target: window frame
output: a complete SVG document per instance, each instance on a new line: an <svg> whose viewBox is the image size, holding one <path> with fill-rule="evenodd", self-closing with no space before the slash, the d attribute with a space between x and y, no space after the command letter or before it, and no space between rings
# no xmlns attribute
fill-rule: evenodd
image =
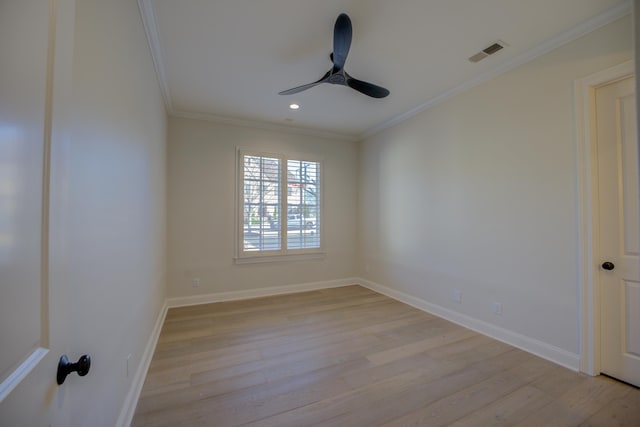
<svg viewBox="0 0 640 427"><path fill-rule="evenodd" d="M272 152L236 147L236 169L235 173L236 189L236 243L236 248L234 262L238 264L319 259L325 257L324 246L324 173L323 159L313 155L293 153ZM288 227L286 214L281 214L279 235L280 239L280 249L274 250L268 250L248 251L244 249L244 193L245 189L244 172L244 160L245 156L276 158L280 160L280 195L279 212L288 212L288 182L287 169L288 161L304 161L317 163L319 177L318 182L319 188L316 232L319 238L319 247L310 248L288 249L287 244L287 231Z"/></svg>

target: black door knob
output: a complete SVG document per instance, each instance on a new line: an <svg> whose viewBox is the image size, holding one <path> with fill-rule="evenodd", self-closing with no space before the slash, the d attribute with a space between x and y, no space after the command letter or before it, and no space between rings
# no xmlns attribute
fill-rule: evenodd
<svg viewBox="0 0 640 427"><path fill-rule="evenodd" d="M615 267L615 266L612 262L606 261L600 266L605 270L609 270L609 271L614 269Z"/></svg>
<svg viewBox="0 0 640 427"><path fill-rule="evenodd" d="M89 355L85 355L81 356L77 363L73 363L69 362L67 355L62 355L59 361L57 372L57 381L58 385L63 384L67 376L72 372L77 372L79 376L85 376L89 371L91 364L91 360Z"/></svg>

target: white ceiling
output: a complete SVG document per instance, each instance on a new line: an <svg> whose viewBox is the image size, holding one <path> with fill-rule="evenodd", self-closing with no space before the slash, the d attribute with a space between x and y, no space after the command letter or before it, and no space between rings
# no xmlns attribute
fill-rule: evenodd
<svg viewBox="0 0 640 427"><path fill-rule="evenodd" d="M150 46L169 113L177 116L196 117L264 128L285 128L297 132L321 133L356 140L408 117L441 99L466 89L630 12L630 2L623 0L241 0L139 0ZM383 99L369 98L347 87L323 84L296 95L280 96L279 91L317 80L332 66L329 57L332 48L333 24L342 11L349 15L353 24L353 40L345 68L352 76L389 88L391 95ZM498 40L506 42L508 47L478 63L470 63L467 58ZM287 107L293 101L302 107L294 112Z"/></svg>

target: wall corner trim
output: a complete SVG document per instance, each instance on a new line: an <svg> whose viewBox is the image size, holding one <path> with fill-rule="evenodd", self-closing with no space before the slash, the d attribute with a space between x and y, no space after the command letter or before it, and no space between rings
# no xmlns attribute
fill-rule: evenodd
<svg viewBox="0 0 640 427"><path fill-rule="evenodd" d="M171 114L173 110L173 103L169 86L168 81L167 73L164 66L164 56L158 28L158 24L153 6L152 0L138 0L138 4L143 25L145 32L158 82L167 113Z"/></svg>
<svg viewBox="0 0 640 427"><path fill-rule="evenodd" d="M132 421L142 388L153 356L155 351L156 347L168 309L167 301L165 300L156 320L154 327L146 345L139 364L131 383L130 388L126 396L120 413L115 425L118 427L129 427Z"/></svg>
<svg viewBox="0 0 640 427"><path fill-rule="evenodd" d="M459 325L495 339L550 361L564 367L577 372L580 367L580 356L555 346L538 340L454 311L426 301L422 299L365 279L357 278L360 285L423 311L445 319Z"/></svg>

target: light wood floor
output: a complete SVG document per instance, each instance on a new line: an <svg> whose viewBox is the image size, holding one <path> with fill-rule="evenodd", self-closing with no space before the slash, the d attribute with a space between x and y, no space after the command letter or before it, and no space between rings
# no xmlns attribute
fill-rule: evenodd
<svg viewBox="0 0 640 427"><path fill-rule="evenodd" d="M358 286L340 288L240 301L171 309L167 316L134 417L133 426L229 426L244 425L267 426L439 426L444 425L467 426L510 425L533 426L640 426L640 390L603 377L593 378L576 373Z"/></svg>

